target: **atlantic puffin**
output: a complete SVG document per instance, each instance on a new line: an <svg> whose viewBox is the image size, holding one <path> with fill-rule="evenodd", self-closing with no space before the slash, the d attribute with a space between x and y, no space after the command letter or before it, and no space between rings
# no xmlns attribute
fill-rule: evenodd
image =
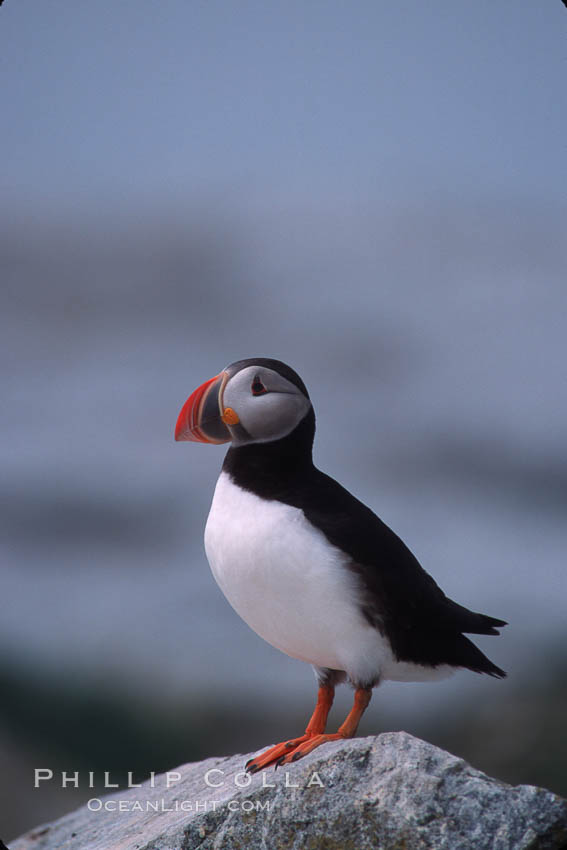
<svg viewBox="0 0 567 850"><path fill-rule="evenodd" d="M273 764L277 767L297 760L325 742L354 736L362 715L370 702L372 690L382 681L426 681L446 678L460 667L502 679L507 674L488 659L463 633L498 635L505 621L469 610L448 598L399 537L364 504L313 464L312 449L315 432L315 415L305 383L291 367L276 359L254 358L236 361L196 389L182 407L176 424L175 440L221 444L231 442L217 483L205 531L205 551L215 580L233 608L256 633L282 652L312 665L319 685L316 706L303 735L276 745L247 762L246 768L251 774ZM354 706L336 733L325 732L336 685L346 681L354 688Z"/></svg>

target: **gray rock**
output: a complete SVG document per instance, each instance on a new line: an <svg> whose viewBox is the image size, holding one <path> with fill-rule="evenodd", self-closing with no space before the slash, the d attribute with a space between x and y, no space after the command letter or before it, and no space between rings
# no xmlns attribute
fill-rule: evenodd
<svg viewBox="0 0 567 850"><path fill-rule="evenodd" d="M530 786L512 787L485 775L462 760L405 733L387 733L378 736L330 743L287 768L271 769L248 778L242 771L247 757L211 758L155 777L155 782L91 800L87 805L49 825L35 829L10 844L10 850L206 850L252 848L298 850L426 850L557 850L567 847L567 801L545 790Z"/></svg>

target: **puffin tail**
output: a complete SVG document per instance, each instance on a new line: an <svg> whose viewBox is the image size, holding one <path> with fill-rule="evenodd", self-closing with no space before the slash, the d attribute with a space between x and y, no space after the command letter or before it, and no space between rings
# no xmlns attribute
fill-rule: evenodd
<svg viewBox="0 0 567 850"><path fill-rule="evenodd" d="M460 635L460 639L455 646L457 666L464 667L474 672L485 674L501 679L506 677L507 673L490 661L478 647L464 635ZM499 634L494 631L492 632L482 632L485 634ZM495 621L500 623L503 621Z"/></svg>

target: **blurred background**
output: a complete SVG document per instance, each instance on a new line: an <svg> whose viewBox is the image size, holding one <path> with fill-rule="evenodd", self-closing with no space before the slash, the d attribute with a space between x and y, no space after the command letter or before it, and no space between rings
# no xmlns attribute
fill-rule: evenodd
<svg viewBox="0 0 567 850"><path fill-rule="evenodd" d="M448 594L469 607L510 621L503 637L474 639L510 676L502 682L464 672L441 684L386 684L376 692L360 733L404 729L451 750L506 782L540 784L567 795L566 526L567 108L565 90L567 14L561 2L511 2L289 0L284 3L169 0L165 3L7 0L0 10L0 187L1 339L2 352L0 706L0 836L5 840L79 805L101 789L32 788L35 767L141 778L190 760L259 748L302 731L315 699L311 669L273 650L243 624L216 588L205 559L201 535L225 448L172 442L178 409L195 387L235 359L263 355L288 361L307 382L318 415L315 461L367 503L398 532ZM343 687L331 720L340 723L352 697Z"/></svg>

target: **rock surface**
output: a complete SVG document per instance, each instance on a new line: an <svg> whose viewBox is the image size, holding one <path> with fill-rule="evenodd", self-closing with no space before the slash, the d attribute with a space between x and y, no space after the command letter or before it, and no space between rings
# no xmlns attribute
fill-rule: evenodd
<svg viewBox="0 0 567 850"><path fill-rule="evenodd" d="M88 805L49 825L38 828L10 843L10 850L206 850L249 848L300 850L426 850L558 850L567 847L567 801L545 790L530 786L512 787L485 775L462 760L405 733L388 733L377 736L327 744L293 765L247 777L242 772L247 757L212 758L202 762L187 764L140 786L89 801Z"/></svg>

